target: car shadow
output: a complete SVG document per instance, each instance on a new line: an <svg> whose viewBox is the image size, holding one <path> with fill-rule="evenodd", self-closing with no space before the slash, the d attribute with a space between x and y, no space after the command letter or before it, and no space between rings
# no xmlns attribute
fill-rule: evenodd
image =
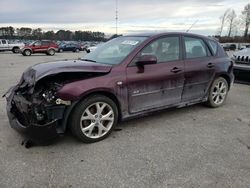
<svg viewBox="0 0 250 188"><path fill-rule="evenodd" d="M190 106L181 108L171 108L153 112L144 116L139 117L123 121L119 123L118 124L113 131L113 132L110 136L116 137L116 136L120 134L120 130L122 133L124 130L129 131L135 127L140 126L141 129L153 126L157 126L158 125L153 125L149 123L144 123L147 122L153 122L164 117L164 119L173 118L178 118L178 116L184 115L188 113L190 113L190 111L195 111L200 110L198 111L204 110L204 111L208 108L202 104L198 104ZM90 144L85 144L83 143L74 136L69 129L67 129L64 135L63 135L49 144L48 146L51 145L55 146L60 145L81 146L85 145L89 145ZM105 142L105 140L108 141L109 137L101 142Z"/></svg>
<svg viewBox="0 0 250 188"><path fill-rule="evenodd" d="M165 120L166 119L170 117L177 116L177 117L182 114L185 114L190 112L190 110L198 110L207 109L207 107L203 104L198 104L194 105L180 108L171 108L165 109L158 111L153 112L143 116L127 120L120 122L119 127L134 127L134 124L140 124L147 121L161 118L164 116Z"/></svg>

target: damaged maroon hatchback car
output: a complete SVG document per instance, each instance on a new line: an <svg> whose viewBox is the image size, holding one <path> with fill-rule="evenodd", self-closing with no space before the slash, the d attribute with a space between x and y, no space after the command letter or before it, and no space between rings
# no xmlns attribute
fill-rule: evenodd
<svg viewBox="0 0 250 188"><path fill-rule="evenodd" d="M164 33L160 34L147 34L124 36L111 40L87 55L83 59L54 62L38 64L27 69L23 74L19 83L7 92L7 109L10 125L14 128L24 133L34 140L40 140L50 139L65 132L69 127L74 135L82 141L88 143L99 141L105 138L112 132L118 121L148 114L152 112L172 107L182 107L198 103L206 102L210 107L218 107L224 104L226 97L234 79L232 72L233 64L231 60L217 41L203 36L185 33Z"/></svg>

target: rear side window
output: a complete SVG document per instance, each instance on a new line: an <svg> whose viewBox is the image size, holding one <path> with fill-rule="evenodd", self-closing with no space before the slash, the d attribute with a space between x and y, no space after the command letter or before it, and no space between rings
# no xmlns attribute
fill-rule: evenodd
<svg viewBox="0 0 250 188"><path fill-rule="evenodd" d="M6 44L6 40L2 40L2 44Z"/></svg>
<svg viewBox="0 0 250 188"><path fill-rule="evenodd" d="M213 53L213 55L216 55L218 50L218 46L217 42L209 40L208 39L208 43Z"/></svg>
<svg viewBox="0 0 250 188"><path fill-rule="evenodd" d="M45 46L46 46L50 45L50 41L42 41L42 45Z"/></svg>
<svg viewBox="0 0 250 188"><path fill-rule="evenodd" d="M198 58L207 57L207 50L206 45L202 39L190 37L184 37L186 53L186 57L187 59L194 58Z"/></svg>

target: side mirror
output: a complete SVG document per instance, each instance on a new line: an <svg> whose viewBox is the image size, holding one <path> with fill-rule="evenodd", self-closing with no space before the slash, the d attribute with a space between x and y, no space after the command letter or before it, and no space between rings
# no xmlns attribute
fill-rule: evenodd
<svg viewBox="0 0 250 188"><path fill-rule="evenodd" d="M156 64L157 62L157 57L153 55L143 55L137 60L136 65L139 67L144 67L144 65Z"/></svg>
<svg viewBox="0 0 250 188"><path fill-rule="evenodd" d="M87 51L85 52L90 53L90 50L88 49L85 50Z"/></svg>

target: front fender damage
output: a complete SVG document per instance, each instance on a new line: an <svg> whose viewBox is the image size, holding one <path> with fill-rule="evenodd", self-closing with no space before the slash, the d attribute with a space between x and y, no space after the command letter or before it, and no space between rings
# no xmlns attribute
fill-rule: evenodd
<svg viewBox="0 0 250 188"><path fill-rule="evenodd" d="M72 101L65 101L61 99L57 96L57 92L66 84L72 82L93 77L100 76L107 73L83 72L62 72L54 74L49 75L37 80L35 71L32 69L28 69L22 76L21 80L16 86L12 87L7 91L5 95L7 102L7 112L9 120L11 127L24 134L34 142L39 144L45 141L51 140L59 135L64 133L66 129L66 125L71 111L76 103Z"/></svg>

